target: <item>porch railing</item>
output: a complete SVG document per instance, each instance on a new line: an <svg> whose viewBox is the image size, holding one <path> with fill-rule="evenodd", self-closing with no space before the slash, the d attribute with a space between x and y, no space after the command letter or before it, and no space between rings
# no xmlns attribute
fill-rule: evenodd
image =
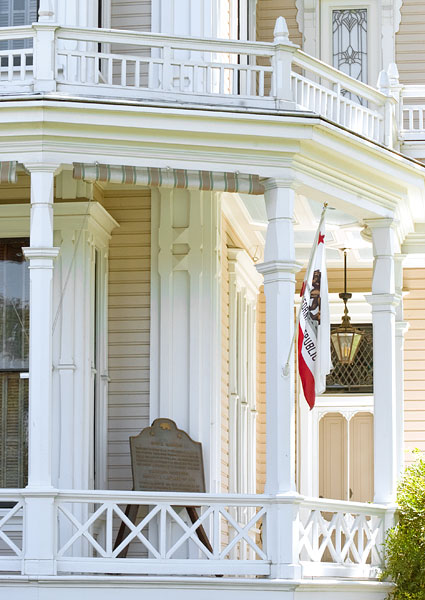
<svg viewBox="0 0 425 600"><path fill-rule="evenodd" d="M50 497L45 491L39 494L25 490L2 490L0 494L0 571L35 575L34 564L43 565L34 553L39 546L34 536L40 536L41 507L44 501L52 518L50 562L44 539L43 560L51 565L49 574L77 574L170 575L182 576L205 575L224 575L240 577L273 577L272 563L277 556L273 544L282 542L275 522L276 508L290 506L294 525L294 540L284 540L287 545L294 544L294 555L304 577L319 576L336 576L348 578L375 578L383 560L382 545L386 528L391 524L392 515L384 506L310 498L289 498L260 495L256 496L106 491L57 491ZM28 503L39 501L37 523L30 522ZM127 506L138 506L138 519L130 519ZM187 506L196 508L196 518L188 519ZM117 538L121 525L123 534ZM202 526L203 536L198 535Z"/></svg>
<svg viewBox="0 0 425 600"><path fill-rule="evenodd" d="M284 19L279 18L275 30L275 38L273 43L191 38L141 32L83 28L69 28L40 23L26 28L1 28L0 41L21 40L22 49L3 50L0 54L0 93L9 94L22 92L25 85L36 92L62 92L68 94L138 100L273 110L282 109L309 111L370 139L391 146L394 141L395 100L392 95L375 89L302 52L286 38ZM34 48L23 48L32 43Z"/></svg>
<svg viewBox="0 0 425 600"><path fill-rule="evenodd" d="M400 133L402 138L407 141L412 140L425 140L425 85L408 85L403 87L401 94L401 114Z"/></svg>

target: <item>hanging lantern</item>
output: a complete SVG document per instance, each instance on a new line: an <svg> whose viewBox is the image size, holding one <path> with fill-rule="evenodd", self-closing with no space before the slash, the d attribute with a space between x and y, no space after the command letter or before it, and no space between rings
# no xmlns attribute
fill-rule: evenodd
<svg viewBox="0 0 425 600"><path fill-rule="evenodd" d="M361 341L364 334L364 332L352 326L348 314L347 301L352 298L352 293L347 293L346 286L347 286L346 267L346 251L344 248L344 292L339 294L339 297L344 301L344 313L341 324L331 335L331 340L339 361L342 364L352 364L354 360Z"/></svg>

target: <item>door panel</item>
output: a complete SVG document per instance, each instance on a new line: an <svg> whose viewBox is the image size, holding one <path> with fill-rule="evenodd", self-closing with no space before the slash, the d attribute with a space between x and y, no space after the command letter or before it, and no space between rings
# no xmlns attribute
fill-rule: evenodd
<svg viewBox="0 0 425 600"><path fill-rule="evenodd" d="M327 413L321 420L319 424L319 496L326 498L331 498L343 500L346 499L347 491L347 431L345 418L340 413Z"/></svg>

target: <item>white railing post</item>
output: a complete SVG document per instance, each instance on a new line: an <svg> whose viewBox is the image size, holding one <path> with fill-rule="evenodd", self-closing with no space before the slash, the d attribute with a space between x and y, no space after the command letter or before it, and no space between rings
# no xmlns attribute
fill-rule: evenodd
<svg viewBox="0 0 425 600"><path fill-rule="evenodd" d="M284 109L295 108L294 96L292 91L291 80L292 62L293 56L298 46L290 42L287 24L283 16L277 18L274 30L274 55L272 59L272 66L273 70L272 77L272 95L276 100L276 108Z"/></svg>
<svg viewBox="0 0 425 600"><path fill-rule="evenodd" d="M46 21L32 24L35 31L34 42L34 91L39 92L51 92L56 91L56 51L55 32L59 25Z"/></svg>
<svg viewBox="0 0 425 600"><path fill-rule="evenodd" d="M272 562L271 576L275 578L296 578L300 576L301 570L296 558L298 545L297 512L297 497L295 483L295 409L293 352L290 358L288 374L283 371L291 343L294 326L294 308L295 274L301 266L295 261L295 252L293 228L293 212L295 195L293 174L289 174L289 178L284 180L268 179L265 183L265 198L268 220L264 262L256 267L264 276L264 288L266 299L266 402L267 409L266 458L266 492L277 499L268 516L268 549Z"/></svg>
<svg viewBox="0 0 425 600"><path fill-rule="evenodd" d="M28 575L47 575L55 573L54 558L55 523L54 518L54 491L52 479L52 295L53 263L60 249L53 247L53 197L54 175L58 165L42 164L25 164L31 175L31 206L30 247L23 249L26 258L29 262L30 276L30 322L29 345L29 375L28 484L26 498L24 564L24 573Z"/></svg>
<svg viewBox="0 0 425 600"><path fill-rule="evenodd" d="M398 69L396 63L390 63L388 67L387 71L389 82L389 94L396 100L396 104L394 108L394 129L395 127L394 135L398 143L400 136L400 131L403 127L403 123L402 118L403 118L402 107L402 85L400 85Z"/></svg>
<svg viewBox="0 0 425 600"><path fill-rule="evenodd" d="M369 219L364 222L372 233L374 263L372 287L372 294L365 297L372 307L373 337L374 429L374 502L391 505L395 499L397 478L396 391L395 322L395 308L400 301L395 292L394 256L396 241L395 222L391 219Z"/></svg>

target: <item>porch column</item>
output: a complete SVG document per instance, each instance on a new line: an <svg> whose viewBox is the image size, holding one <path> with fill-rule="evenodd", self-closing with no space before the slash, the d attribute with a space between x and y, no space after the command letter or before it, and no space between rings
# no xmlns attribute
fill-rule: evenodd
<svg viewBox="0 0 425 600"><path fill-rule="evenodd" d="M400 254L395 255L395 290L400 303L396 306L395 321L395 349L396 371L396 431L397 465L396 472L399 479L404 469L404 341L405 335L409 328L409 323L403 320L403 299L402 295L403 283L403 262L406 255Z"/></svg>
<svg viewBox="0 0 425 600"><path fill-rule="evenodd" d="M397 444L396 377L395 330L395 311L399 300L395 292L395 273L394 266L395 238L394 223L393 219L373 219L364 221L372 233L374 264L372 287L372 295L365 297L372 307L373 337L374 394L374 502L392 504L395 499L397 476Z"/></svg>
<svg viewBox="0 0 425 600"><path fill-rule="evenodd" d="M295 485L295 405L293 356L289 362L289 373L284 376L283 371L294 330L294 308L295 274L301 267L296 263L293 230L293 213L295 192L291 180L268 179L265 183L265 198L268 220L264 262L256 267L264 277L264 289L266 300L266 485L265 492L276 497L276 502L269 514L268 527L268 544L272 565L272 578L295 578L300 576L297 547L298 543L298 498Z"/></svg>
<svg viewBox="0 0 425 600"><path fill-rule="evenodd" d="M30 247L22 249L29 263L30 276L29 398L28 451L28 484L26 496L25 547L24 574L52 574L54 570L53 558L54 544L54 528L52 466L52 288L53 262L59 251L53 244L53 196L54 174L58 165L42 164L25 165L31 174L31 208Z"/></svg>

